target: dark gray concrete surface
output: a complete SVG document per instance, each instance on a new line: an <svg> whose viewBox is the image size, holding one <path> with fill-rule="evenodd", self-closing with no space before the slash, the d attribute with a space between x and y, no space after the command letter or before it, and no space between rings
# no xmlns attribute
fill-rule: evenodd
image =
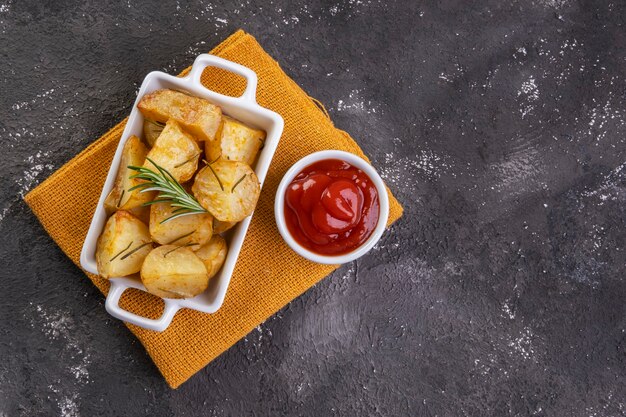
<svg viewBox="0 0 626 417"><path fill-rule="evenodd" d="M251 415L362 416L626 416L625 206L626 198L626 7L623 1L511 0L414 2L354 0L337 2L241 1L145 2L0 0L0 278L0 416L236 416ZM407 211L369 256L345 266L279 312L178 389L170 391L144 351L123 324L106 315L102 296L52 242L21 199L23 195L127 114L143 76L156 68L176 73L240 26L252 33L306 91L326 104L337 126L350 132L363 147Z"/></svg>

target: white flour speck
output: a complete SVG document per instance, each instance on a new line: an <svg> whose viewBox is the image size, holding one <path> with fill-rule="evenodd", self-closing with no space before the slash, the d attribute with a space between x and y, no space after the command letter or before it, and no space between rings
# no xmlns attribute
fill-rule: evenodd
<svg viewBox="0 0 626 417"><path fill-rule="evenodd" d="M13 200L9 202L7 206L2 209L2 211L0 211L0 224L4 220L9 213L12 208L13 208L14 204L18 202L19 200L19 198L14 198Z"/></svg>
<svg viewBox="0 0 626 417"><path fill-rule="evenodd" d="M384 163L379 171L381 175L386 181L409 191L415 191L419 181L425 179L433 181L439 178L445 172L451 170L452 166L446 162L446 158L440 156L430 150L420 150L415 156L398 158L392 153L386 153Z"/></svg>
<svg viewBox="0 0 626 417"><path fill-rule="evenodd" d="M80 399L79 390L81 386L90 382L88 367L91 362L91 355L89 351L89 346L78 338L75 322L69 311L46 309L42 305L37 305L32 308L31 328L40 329L53 346L61 346L58 355L64 359L64 363L68 364L66 371L71 379L65 379L62 385L60 380L49 386L50 391L55 394L57 405L63 417L80 417L79 408Z"/></svg>
<svg viewBox="0 0 626 417"><path fill-rule="evenodd" d="M527 96L530 101L535 101L539 99L539 93L537 85L534 77L530 76L528 80L522 83L521 87L517 94L518 97L523 94Z"/></svg>
<svg viewBox="0 0 626 417"><path fill-rule="evenodd" d="M61 417L80 417L79 408L77 402L79 398L78 394L73 394L70 398L70 396L63 397L58 403L58 406L61 412Z"/></svg>
<svg viewBox="0 0 626 417"><path fill-rule="evenodd" d="M380 113L380 110L378 106L370 100L365 100L362 96L362 90L355 89L350 92L348 99L344 100L339 100L336 107L337 111L350 113L357 114L365 114Z"/></svg>
<svg viewBox="0 0 626 417"><path fill-rule="evenodd" d="M511 350L519 355L526 360L535 359L536 353L535 348L533 344L533 340L535 337L531 329L526 326L522 331L518 337L509 341L508 346L513 349Z"/></svg>
<svg viewBox="0 0 626 417"><path fill-rule="evenodd" d="M568 5L569 1L570 0L539 0L539 4L549 7L555 8L558 9Z"/></svg>
<svg viewBox="0 0 626 417"><path fill-rule="evenodd" d="M11 7L12 1L9 0L4 3L0 4L0 13L7 13L10 11Z"/></svg>
<svg viewBox="0 0 626 417"><path fill-rule="evenodd" d="M290 25L294 26L299 23L299 18L296 16L292 16L289 18L285 18L283 19L283 23L286 25Z"/></svg>
<svg viewBox="0 0 626 417"><path fill-rule="evenodd" d="M581 193L581 197L586 198L597 198L594 203L600 206L602 206L610 202L619 201L626 201L626 196L623 185L626 174L626 162L617 167L604 177L598 186L590 190L585 190Z"/></svg>
<svg viewBox="0 0 626 417"><path fill-rule="evenodd" d="M47 163L41 163L40 160L49 157L49 151L43 152L38 150L37 154L29 156L25 161L29 166L23 173L21 178L17 178L16 182L19 186L19 190L18 194L23 198L28 191L30 191L37 182L37 179L42 172L46 171L50 171L54 169L54 165Z"/></svg>
<svg viewBox="0 0 626 417"><path fill-rule="evenodd" d="M445 82L452 83L453 81L453 76L451 75L446 74L442 72L439 76L438 78L444 80Z"/></svg>
<svg viewBox="0 0 626 417"><path fill-rule="evenodd" d="M510 304L509 306L510 300L506 300L503 304L502 306L502 310L508 318L512 320L515 319L515 314L511 308Z"/></svg>
<svg viewBox="0 0 626 417"><path fill-rule="evenodd" d="M607 127L611 125L618 127L623 127L626 123L623 113L619 105L614 107L612 103L614 99L614 95L613 91L609 91L607 99L604 103L597 103L595 99L592 99L594 105L589 112L587 125L590 127L579 134L594 136L596 141L598 142L605 138L608 130Z"/></svg>
<svg viewBox="0 0 626 417"><path fill-rule="evenodd" d="M38 94L31 100L21 102L13 104L12 107L13 110L29 109L36 105L40 105L43 99L50 98L52 94L56 91L54 87L48 90Z"/></svg>
<svg viewBox="0 0 626 417"><path fill-rule="evenodd" d="M539 91L534 77L530 76L528 80L522 83L520 88L517 93L517 97L522 100L522 105L520 111L523 119L534 110L534 104L539 98Z"/></svg>

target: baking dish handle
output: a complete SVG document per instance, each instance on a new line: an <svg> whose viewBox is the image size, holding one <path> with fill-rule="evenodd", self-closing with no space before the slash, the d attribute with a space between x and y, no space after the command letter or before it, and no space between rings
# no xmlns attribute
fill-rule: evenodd
<svg viewBox="0 0 626 417"><path fill-rule="evenodd" d="M247 82L246 87L243 93L240 97L233 97L213 92L215 94L232 99L256 103L257 76L255 72L246 67L210 54L201 54L196 58L188 75L193 84L202 85L201 80L201 76L204 70L208 67L216 67L239 75L245 78Z"/></svg>
<svg viewBox="0 0 626 417"><path fill-rule="evenodd" d="M175 302L167 299L163 299L165 304L163 313L159 319L151 319L141 316L135 314L123 309L119 305L119 301L124 291L130 287L122 283L111 280L111 286L105 302L105 307L108 313L117 318L126 322L151 330L160 332L164 330L168 327L179 308Z"/></svg>

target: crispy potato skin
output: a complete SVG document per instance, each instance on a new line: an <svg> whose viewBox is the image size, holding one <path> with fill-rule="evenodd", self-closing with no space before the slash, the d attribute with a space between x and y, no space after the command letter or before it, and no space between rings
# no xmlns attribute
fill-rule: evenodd
<svg viewBox="0 0 626 417"><path fill-rule="evenodd" d="M126 142L123 149L120 164L113 188L105 200L104 205L108 214L112 213L118 209L132 211L141 207L143 203L151 201L154 197L154 192L139 193L140 190L127 191L132 187L139 184L139 180L129 178L137 172L128 168L129 165L138 166L142 166L148 153L147 148L137 136L131 136Z"/></svg>
<svg viewBox="0 0 626 417"><path fill-rule="evenodd" d="M209 275L209 279L216 275L222 266L226 258L227 252L227 245L225 239L218 235L214 235L210 241L198 249L195 253L201 259L205 266Z"/></svg>
<svg viewBox="0 0 626 417"><path fill-rule="evenodd" d="M163 168L170 172L175 179L179 182L185 182L191 179L195 173L197 169L201 151L197 143L192 136L182 130L180 125L174 120L169 120L162 132L157 139L152 149L148 152L147 157ZM144 167L154 170L156 169L150 161L145 160Z"/></svg>
<svg viewBox="0 0 626 417"><path fill-rule="evenodd" d="M222 124L216 135L216 139L212 141L205 141L205 151L208 160L213 161L220 157L227 160L240 161L252 166L267 134L262 130L254 129L235 119L224 115L222 119Z"/></svg>
<svg viewBox="0 0 626 417"><path fill-rule="evenodd" d="M144 138L146 142L150 147L154 146L156 140L163 130L165 123L157 122L151 119L144 118L143 128Z"/></svg>
<svg viewBox="0 0 626 417"><path fill-rule="evenodd" d="M187 248L174 245L164 245L152 250L145 259L141 269L141 279L148 292L163 298L191 298L205 291L208 285L208 274L203 262L195 253Z"/></svg>
<svg viewBox="0 0 626 417"><path fill-rule="evenodd" d="M131 214L137 218L143 223L147 225L149 224L150 218L150 207L148 206L139 206L132 209L128 210Z"/></svg>
<svg viewBox="0 0 626 417"><path fill-rule="evenodd" d="M229 230L237 224L237 222L223 222L218 220L214 218L213 221L213 233L216 234L220 234L225 232Z"/></svg>
<svg viewBox="0 0 626 417"><path fill-rule="evenodd" d="M150 208L150 219L149 228L152 239L160 244L170 244L183 245L191 243L198 244L189 248L196 250L211 239L213 232L213 217L208 213L203 213L195 214L179 217L164 223L161 222L172 215L172 211L176 208L167 202L152 204Z"/></svg>
<svg viewBox="0 0 626 417"><path fill-rule="evenodd" d="M253 212L260 194L260 185L254 171L245 163L220 159L214 163L202 169L196 176L192 190L199 203L221 222L237 222L242 220Z"/></svg>
<svg viewBox="0 0 626 417"><path fill-rule="evenodd" d="M96 250L96 258L99 275L106 278L127 276L139 272L145 258L152 249L151 244L145 246L123 260L124 255L151 241L147 226L129 212L122 210L117 210L108 220L98 240Z"/></svg>
<svg viewBox="0 0 626 417"><path fill-rule="evenodd" d="M144 96L139 102L138 107L144 116L153 120L165 123L170 119L176 120L186 130L199 140L203 141L208 140L213 140L221 122L222 114L221 109L204 99L193 97L177 91L171 90L157 90Z"/></svg>

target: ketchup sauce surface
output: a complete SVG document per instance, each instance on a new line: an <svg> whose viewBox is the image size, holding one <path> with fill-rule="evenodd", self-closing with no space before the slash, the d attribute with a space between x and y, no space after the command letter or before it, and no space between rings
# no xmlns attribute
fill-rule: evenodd
<svg viewBox="0 0 626 417"><path fill-rule="evenodd" d="M377 226L379 215L379 202L377 190L370 178L361 170L344 161L336 159L327 159L312 164L303 169L288 186L286 191L284 212L287 227L292 236L299 244L313 252L323 255L339 255L349 253L367 240Z"/></svg>

